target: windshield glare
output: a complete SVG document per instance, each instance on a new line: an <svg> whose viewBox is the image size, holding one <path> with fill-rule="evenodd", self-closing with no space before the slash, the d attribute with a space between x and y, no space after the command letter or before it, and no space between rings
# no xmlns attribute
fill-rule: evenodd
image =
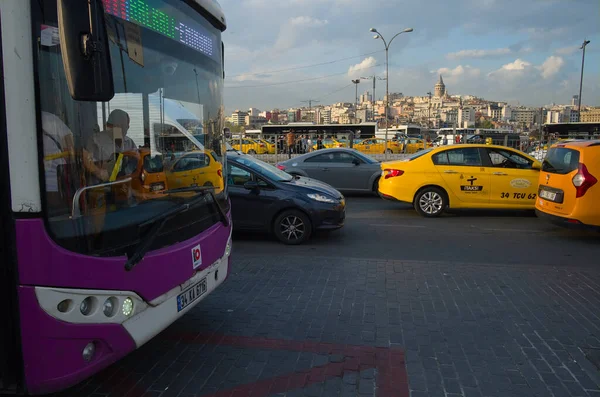
<svg viewBox="0 0 600 397"><path fill-rule="evenodd" d="M109 248L99 236L111 230L113 240L115 231L143 222L191 197L162 193L168 190L211 185L222 207L227 207L225 182L222 175L224 156L222 91L223 87L223 72L221 60L221 33L189 6L178 0L154 0L149 13L160 13L189 28L185 34L177 30L166 30L146 18L136 19L136 14L128 15L129 22L121 18L118 10L106 7L106 19L116 96L108 102L90 102L76 101L71 98L64 73L60 44L43 42L37 55L42 122L46 196L50 229L57 241L88 241L70 248L85 253L101 254ZM32 3L43 20L36 22L39 43L41 35L41 26L57 27L57 0L47 0L42 2ZM191 163L183 174L172 167L187 152L211 152L211 161ZM128 51L127 31L139 34L141 46L140 53ZM125 245L128 239L135 241L136 233L126 233L118 243ZM212 205L205 205L199 210L209 214L216 211ZM198 40L185 36L193 31ZM186 222L191 223L189 215Z"/></svg>
<svg viewBox="0 0 600 397"><path fill-rule="evenodd" d="M254 171L265 177L274 181L281 182L285 182L293 180L293 176L285 172L280 170L274 166L260 160L248 156L246 157L238 157L235 161L250 168Z"/></svg>

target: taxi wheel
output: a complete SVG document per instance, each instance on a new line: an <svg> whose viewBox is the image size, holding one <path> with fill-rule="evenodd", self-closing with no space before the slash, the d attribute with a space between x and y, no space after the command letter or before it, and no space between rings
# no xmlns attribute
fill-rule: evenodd
<svg viewBox="0 0 600 397"><path fill-rule="evenodd" d="M393 154L393 151L391 149L387 149L384 153Z"/></svg>
<svg viewBox="0 0 600 397"><path fill-rule="evenodd" d="M247 154L253 155L256 154L256 151L252 149L251 149L249 150L248 150Z"/></svg>
<svg viewBox="0 0 600 397"><path fill-rule="evenodd" d="M303 243L310 237L312 230L312 226L309 217L302 212L295 210L283 211L275 220L274 225L274 234L282 243L290 245L297 245Z"/></svg>
<svg viewBox="0 0 600 397"><path fill-rule="evenodd" d="M436 217L442 214L446 208L448 204L447 196L442 189L435 187L427 187L419 192L415 198L414 205L415 210L421 215L425 217Z"/></svg>

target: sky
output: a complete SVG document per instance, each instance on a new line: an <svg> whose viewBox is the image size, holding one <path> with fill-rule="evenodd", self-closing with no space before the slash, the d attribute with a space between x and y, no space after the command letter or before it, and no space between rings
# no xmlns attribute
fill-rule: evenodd
<svg viewBox="0 0 600 397"><path fill-rule="evenodd" d="M572 96L578 94L582 59L581 45L584 39L591 41L586 49L582 105L600 106L600 1L596 0L233 0L219 0L227 19L228 28L223 34L226 73L224 102L227 112L254 107L262 110L281 109L312 105L355 101L355 87L351 80L371 76L385 77L385 46L382 40L373 38L370 28L376 28L389 43L389 90L413 96L423 96L432 91L441 73L449 94L471 95L518 105L536 106L570 103ZM376 80L376 99L382 99L385 94L385 80ZM372 90L373 80L363 80L358 86L359 94ZM400 34L390 44L389 39L406 28L414 28L413 32Z"/></svg>

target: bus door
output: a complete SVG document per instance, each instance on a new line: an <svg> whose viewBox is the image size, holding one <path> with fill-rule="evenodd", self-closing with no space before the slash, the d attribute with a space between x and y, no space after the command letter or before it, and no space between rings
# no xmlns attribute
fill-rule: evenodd
<svg viewBox="0 0 600 397"><path fill-rule="evenodd" d="M0 80L0 178L3 182L0 186L0 318L4 319L0 323L0 394L20 392L17 388L22 382L22 368L19 338L19 318L17 314L17 278L16 273L17 269L15 245L15 229L10 197L10 182L6 128L5 99L4 83ZM0 57L0 69L3 69L2 63ZM0 43L0 55L2 52L2 47Z"/></svg>

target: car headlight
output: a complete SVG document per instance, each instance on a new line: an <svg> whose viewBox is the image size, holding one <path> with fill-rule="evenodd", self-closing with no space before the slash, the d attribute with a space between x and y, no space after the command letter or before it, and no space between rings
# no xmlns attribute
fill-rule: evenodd
<svg viewBox="0 0 600 397"><path fill-rule="evenodd" d="M336 202L338 201L333 198L325 195L313 193L314 194L308 194L307 196L312 199L316 201L327 203L338 203Z"/></svg>

